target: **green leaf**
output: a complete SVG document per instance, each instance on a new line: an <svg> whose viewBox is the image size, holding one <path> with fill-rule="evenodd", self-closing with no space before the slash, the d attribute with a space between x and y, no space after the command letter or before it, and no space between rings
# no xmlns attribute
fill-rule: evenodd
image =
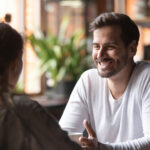
<svg viewBox="0 0 150 150"><path fill-rule="evenodd" d="M87 41L85 37L84 32L83 30L78 30L73 33L68 40L65 35L68 27L69 19L68 17L64 17L61 24L58 36L52 35L54 34L50 32L45 36L41 32L41 36L37 36L34 34L30 35L28 38L36 54L40 61L41 72L49 72L50 76L54 80L55 84L56 85L58 81L63 80L77 80L82 73L89 67L88 65L89 59L86 57L91 55L86 51L86 45Z"/></svg>

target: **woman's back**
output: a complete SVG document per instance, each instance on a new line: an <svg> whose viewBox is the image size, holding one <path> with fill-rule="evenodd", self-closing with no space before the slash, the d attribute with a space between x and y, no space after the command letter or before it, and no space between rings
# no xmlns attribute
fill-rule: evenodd
<svg viewBox="0 0 150 150"><path fill-rule="evenodd" d="M10 101L6 103L0 104L0 150L58 150L62 149L67 150L79 150L80 148L77 144L72 142L68 137L66 133L61 130L58 124L54 119L54 118L47 113L38 103L31 100L26 97L26 98L22 97L22 98L15 101L10 102ZM5 102L6 102L6 98L5 97Z"/></svg>

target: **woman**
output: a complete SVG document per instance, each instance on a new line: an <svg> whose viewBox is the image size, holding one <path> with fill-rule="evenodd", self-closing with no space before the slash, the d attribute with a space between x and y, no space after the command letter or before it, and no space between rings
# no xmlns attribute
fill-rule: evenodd
<svg viewBox="0 0 150 150"><path fill-rule="evenodd" d="M81 149L77 144L70 141L66 133L62 131L55 120L37 103L31 100L27 99L22 99L14 101L10 97L11 91L14 89L22 68L23 41L21 35L9 25L4 23L0 23L0 150L48 150L48 149L52 150L56 150L60 149L65 150L79 150Z"/></svg>

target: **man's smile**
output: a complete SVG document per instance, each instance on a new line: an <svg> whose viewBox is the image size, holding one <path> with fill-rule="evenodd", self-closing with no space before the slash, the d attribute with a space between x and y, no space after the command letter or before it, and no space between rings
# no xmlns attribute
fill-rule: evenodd
<svg viewBox="0 0 150 150"><path fill-rule="evenodd" d="M102 69L106 69L112 66L113 60L114 59L108 58L105 58L101 59L96 59L96 63L98 64L98 68L99 67Z"/></svg>

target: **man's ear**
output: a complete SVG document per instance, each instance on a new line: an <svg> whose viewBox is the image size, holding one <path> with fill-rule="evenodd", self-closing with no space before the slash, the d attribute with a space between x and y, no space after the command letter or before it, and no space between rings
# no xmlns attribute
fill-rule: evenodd
<svg viewBox="0 0 150 150"><path fill-rule="evenodd" d="M130 57L134 57L136 53L137 49L137 44L135 40L134 40L129 44L128 49L128 56Z"/></svg>

